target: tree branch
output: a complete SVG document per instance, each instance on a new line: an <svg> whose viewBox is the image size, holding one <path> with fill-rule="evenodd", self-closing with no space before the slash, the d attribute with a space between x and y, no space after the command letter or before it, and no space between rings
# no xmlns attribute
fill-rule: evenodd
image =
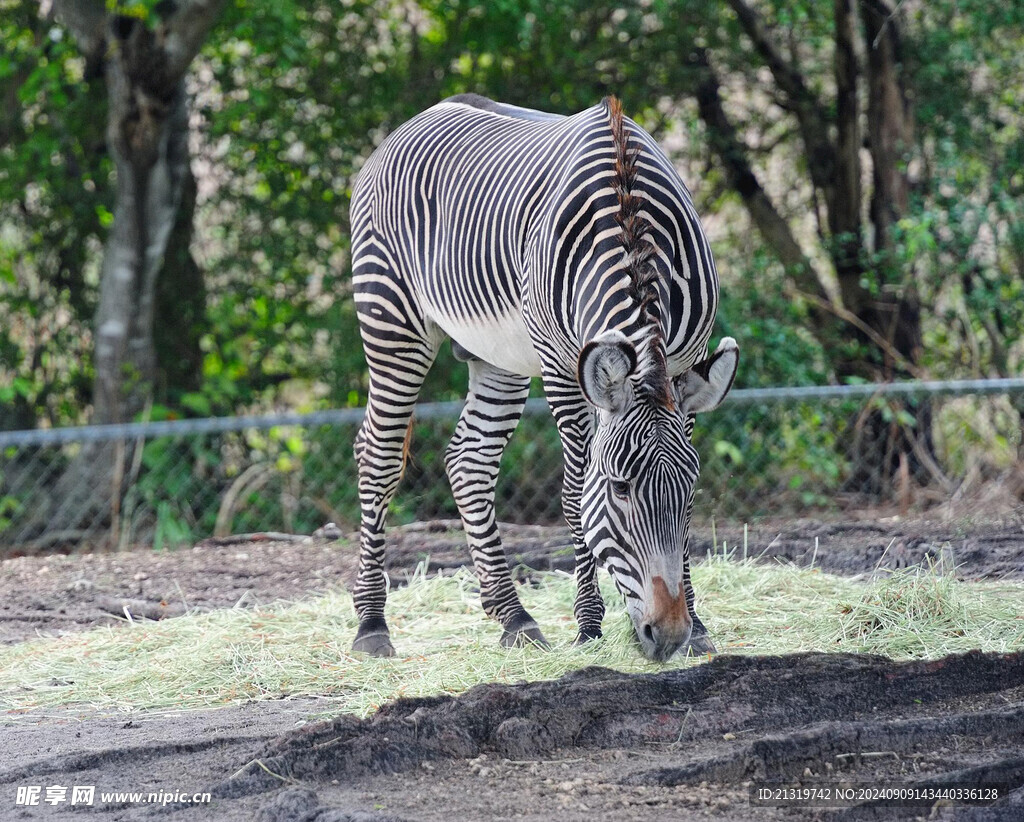
<svg viewBox="0 0 1024 822"><path fill-rule="evenodd" d="M75 38L82 53L89 58L93 57L102 50L105 40L106 10L103 0L53 0L53 7L57 17L70 31Z"/></svg>
<svg viewBox="0 0 1024 822"><path fill-rule="evenodd" d="M178 0L178 3L167 3L174 10L157 29L158 40L162 37L168 72L172 72L180 79L201 48L225 4L225 0Z"/></svg>
<svg viewBox="0 0 1024 822"><path fill-rule="evenodd" d="M722 163L729 186L740 195L756 227L799 286L820 296L823 301L828 302L828 295L813 266L798 244L787 222L779 213L758 180L749 160L749 152L724 110L720 93L720 81L709 62L706 50L698 48L688 59L697 74L696 92L699 114L708 130L710 144Z"/></svg>
<svg viewBox="0 0 1024 822"><path fill-rule="evenodd" d="M830 313L862 332L865 336L896 363L906 370L908 374L918 379L926 379L926 373L905 356L885 337L847 309L828 301L824 301L816 295L803 292L798 289L792 289L792 295L807 301L819 309Z"/></svg>
<svg viewBox="0 0 1024 822"><path fill-rule="evenodd" d="M736 14L740 24L769 69L780 88L795 102L814 97L806 86L801 74L785 59L767 34L766 28L758 13L743 0L728 0L730 6Z"/></svg>
<svg viewBox="0 0 1024 822"><path fill-rule="evenodd" d="M829 139L829 123L825 113L827 109L808 87L802 75L791 62L787 61L770 37L763 20L757 12L743 0L727 0L730 6L736 14L741 26L754 45L755 49L771 72L776 84L787 96L788 102L785 108L796 117L805 146L809 172L814 186L823 192L830 217L834 203L835 150Z"/></svg>
<svg viewBox="0 0 1024 822"><path fill-rule="evenodd" d="M224 4L224 0L181 0L158 4L157 11L163 17L153 29L139 18L128 16L113 16L110 20L110 33L119 47L118 57L125 73L133 83L157 100L168 103L215 22Z"/></svg>

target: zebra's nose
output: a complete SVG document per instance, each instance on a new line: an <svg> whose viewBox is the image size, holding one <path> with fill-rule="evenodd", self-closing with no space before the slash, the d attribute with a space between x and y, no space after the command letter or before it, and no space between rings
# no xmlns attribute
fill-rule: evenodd
<svg viewBox="0 0 1024 822"><path fill-rule="evenodd" d="M686 602L683 585L679 582L677 594L673 597L663 577L656 576L652 579L653 597L646 618L640 627L641 641L645 651L650 658L660 661L665 661L688 641L692 628L692 622Z"/></svg>
<svg viewBox="0 0 1024 822"><path fill-rule="evenodd" d="M666 661L680 648L688 641L691 631L691 625L688 620L685 624L680 623L670 624L659 624L648 622L643 625L642 632L647 642L644 643L649 657L657 661Z"/></svg>

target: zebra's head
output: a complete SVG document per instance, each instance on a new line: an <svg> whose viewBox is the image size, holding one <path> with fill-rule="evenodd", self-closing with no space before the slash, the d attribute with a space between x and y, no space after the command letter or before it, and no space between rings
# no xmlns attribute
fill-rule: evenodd
<svg viewBox="0 0 1024 822"><path fill-rule="evenodd" d="M581 352L578 373L580 387L598 415L581 501L581 521L586 543L597 559L610 573L623 598L645 656L663 662L689 641L693 622L687 600L688 579L684 579L688 529L700 464L698 455L690 440L694 415L715 408L730 390L738 363L738 348L733 338L724 338L714 353L671 381L660 397L652 394L638 375L638 355L632 344L619 331L608 331L586 345Z"/></svg>

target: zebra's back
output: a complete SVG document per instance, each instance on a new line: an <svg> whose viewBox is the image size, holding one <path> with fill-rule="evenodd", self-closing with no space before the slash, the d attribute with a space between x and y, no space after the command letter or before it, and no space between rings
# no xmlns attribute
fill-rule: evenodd
<svg viewBox="0 0 1024 822"><path fill-rule="evenodd" d="M403 278L426 318L471 354L515 373L540 375L542 363L534 342L540 338L550 359L560 359L565 369L574 369L580 345L598 332L587 312L607 313L595 303L595 294L610 294L625 287L618 250L617 201L613 184L615 156L603 104L566 117L496 103L476 95L460 95L437 104L401 126L374 152L361 173L352 204L354 267L357 289L377 277ZM664 316L670 360L684 360L674 372L690 365L706 343L717 300L717 278L688 192L653 139L634 126L645 176L639 186L659 201L656 216L668 225L652 233L665 271Z"/></svg>

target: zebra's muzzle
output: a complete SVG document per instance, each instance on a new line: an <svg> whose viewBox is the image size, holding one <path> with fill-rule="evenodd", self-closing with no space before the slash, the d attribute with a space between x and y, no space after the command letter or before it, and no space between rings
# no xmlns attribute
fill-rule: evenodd
<svg viewBox="0 0 1024 822"><path fill-rule="evenodd" d="M690 616L682 583L678 583L678 593L673 596L663 576L653 576L652 581L652 596L642 619L635 624L637 635L644 653L648 657L657 661L666 661L689 640L692 629L692 620Z"/></svg>

